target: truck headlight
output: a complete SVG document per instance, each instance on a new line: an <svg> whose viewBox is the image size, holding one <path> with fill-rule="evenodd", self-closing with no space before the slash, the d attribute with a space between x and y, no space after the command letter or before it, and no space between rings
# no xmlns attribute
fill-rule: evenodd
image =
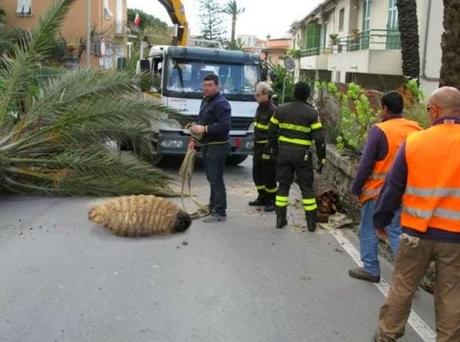
<svg viewBox="0 0 460 342"><path fill-rule="evenodd" d="M245 149L250 149L251 151L254 147L254 142L252 141L247 141L245 144Z"/></svg>
<svg viewBox="0 0 460 342"><path fill-rule="evenodd" d="M184 141L180 140L162 140L160 144L161 147L166 148L175 148L180 149L184 147Z"/></svg>

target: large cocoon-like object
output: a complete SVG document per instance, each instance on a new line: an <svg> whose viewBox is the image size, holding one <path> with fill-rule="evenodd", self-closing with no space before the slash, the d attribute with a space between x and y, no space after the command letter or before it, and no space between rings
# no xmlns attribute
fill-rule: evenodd
<svg viewBox="0 0 460 342"><path fill-rule="evenodd" d="M115 234L119 236L135 237L142 236L149 236L157 234L168 234L187 231L191 224L191 218L189 214L182 210L174 203L161 197L140 195L138 196L126 196L110 199L102 203L96 205L89 211L89 220L110 230Z"/></svg>

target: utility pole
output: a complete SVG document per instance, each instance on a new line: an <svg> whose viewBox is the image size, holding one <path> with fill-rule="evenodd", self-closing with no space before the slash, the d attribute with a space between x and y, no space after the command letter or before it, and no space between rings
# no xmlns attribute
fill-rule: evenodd
<svg viewBox="0 0 460 342"><path fill-rule="evenodd" d="M87 10L87 28L86 47L86 51L87 67L90 68L91 66L91 0L86 0Z"/></svg>

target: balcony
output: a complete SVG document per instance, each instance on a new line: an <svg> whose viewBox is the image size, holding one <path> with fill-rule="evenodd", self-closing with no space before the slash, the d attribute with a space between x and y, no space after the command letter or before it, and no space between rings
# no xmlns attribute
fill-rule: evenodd
<svg viewBox="0 0 460 342"><path fill-rule="evenodd" d="M334 47L329 59L328 70L333 71L376 74L389 75L402 75L402 66L400 46L400 34L398 30L370 30L346 37L340 38Z"/></svg>
<svg viewBox="0 0 460 342"><path fill-rule="evenodd" d="M346 37L340 38L337 48L338 53L369 49L374 50L399 50L401 46L400 43L400 34L399 30L369 30L352 35Z"/></svg>
<svg viewBox="0 0 460 342"><path fill-rule="evenodd" d="M301 51L300 69L305 70L328 70L328 62L329 56L332 52L331 48L326 48L315 47L311 48L305 49Z"/></svg>

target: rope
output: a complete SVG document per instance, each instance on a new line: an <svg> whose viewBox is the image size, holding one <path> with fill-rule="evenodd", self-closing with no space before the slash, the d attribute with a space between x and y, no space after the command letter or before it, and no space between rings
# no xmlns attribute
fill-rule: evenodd
<svg viewBox="0 0 460 342"><path fill-rule="evenodd" d="M196 151L193 149L188 149L181 166L179 170L179 175L181 178L181 201L182 207L184 211L188 212L185 203L185 196L189 197L195 205L197 209L194 213L189 213L192 219L198 219L202 217L208 216L210 214L208 206L200 202L193 196L191 188L191 183L194 171L196 156ZM193 124L189 124L184 128L188 131ZM193 138L199 140L200 137L192 135Z"/></svg>

